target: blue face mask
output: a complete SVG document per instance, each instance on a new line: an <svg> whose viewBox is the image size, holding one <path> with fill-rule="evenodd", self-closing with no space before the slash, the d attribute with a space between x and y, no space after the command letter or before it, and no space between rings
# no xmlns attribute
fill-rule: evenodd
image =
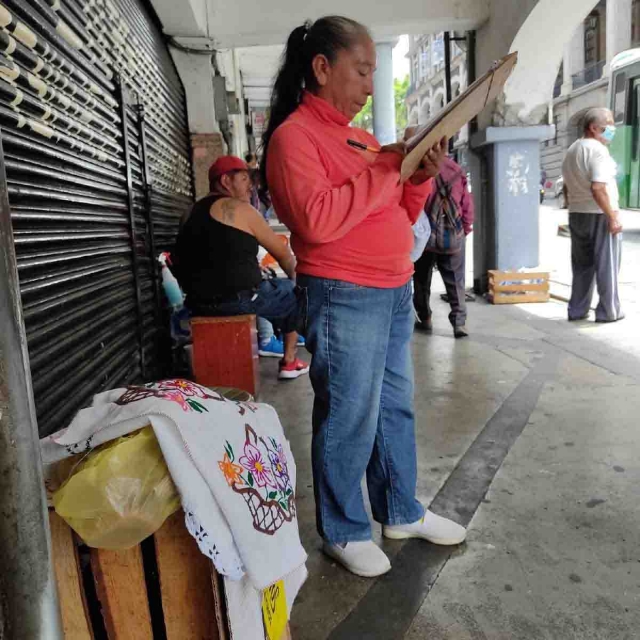
<svg viewBox="0 0 640 640"><path fill-rule="evenodd" d="M606 142L611 143L613 140L615 136L616 132L616 127L613 125L607 125L604 130L602 134L603 137Z"/></svg>

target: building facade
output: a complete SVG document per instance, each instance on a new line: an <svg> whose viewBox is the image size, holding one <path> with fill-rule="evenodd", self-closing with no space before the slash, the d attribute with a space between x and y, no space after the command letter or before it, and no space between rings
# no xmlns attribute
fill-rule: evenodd
<svg viewBox="0 0 640 640"><path fill-rule="evenodd" d="M550 113L556 128L555 138L541 143L541 165L547 176L547 180L554 182L560 175L563 158L570 145L581 136L581 121L588 108L608 105L609 64L615 55L629 48L640 46L640 0L601 0L578 27L565 48L554 90L554 96Z"/></svg>
<svg viewBox="0 0 640 640"><path fill-rule="evenodd" d="M446 103L445 70L445 44L444 33L409 37L409 51L407 55L411 62L410 68L411 82L406 99L409 125L421 125L426 123L440 111ZM466 54L456 42L451 42L451 72L452 98L456 97L467 87L467 77ZM456 145L464 145L468 139L466 127L455 139Z"/></svg>

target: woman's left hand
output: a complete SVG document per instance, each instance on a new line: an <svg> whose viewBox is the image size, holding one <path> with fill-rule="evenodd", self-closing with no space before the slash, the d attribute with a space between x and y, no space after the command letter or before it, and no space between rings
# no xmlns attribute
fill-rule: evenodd
<svg viewBox="0 0 640 640"><path fill-rule="evenodd" d="M419 168L413 175L410 180L412 184L417 185L421 184L430 179L438 175L443 160L447 153L448 147L448 139L444 137L430 149L427 152L423 158Z"/></svg>

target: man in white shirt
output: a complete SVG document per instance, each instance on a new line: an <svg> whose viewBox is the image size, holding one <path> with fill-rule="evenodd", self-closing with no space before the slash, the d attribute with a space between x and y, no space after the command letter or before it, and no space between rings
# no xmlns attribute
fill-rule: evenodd
<svg viewBox="0 0 640 640"><path fill-rule="evenodd" d="M616 177L617 167L607 148L615 134L613 115L608 109L594 108L587 112L583 121L583 136L568 149L562 168L566 200L569 208L573 273L572 292L568 310L569 321L584 319L588 317L595 284L597 284L599 303L596 309L596 322L613 322L623 318L618 295L618 276L621 258L622 226L619 220L619 197Z"/></svg>

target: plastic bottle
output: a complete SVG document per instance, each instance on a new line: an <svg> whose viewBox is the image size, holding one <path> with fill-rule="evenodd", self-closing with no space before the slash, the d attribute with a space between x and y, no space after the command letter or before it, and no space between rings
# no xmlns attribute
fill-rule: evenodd
<svg viewBox="0 0 640 640"><path fill-rule="evenodd" d="M184 296L177 280L168 267L168 264L171 264L169 252L162 252L158 258L158 260L162 266L162 282L164 291L170 305L175 309L179 308L183 306Z"/></svg>

